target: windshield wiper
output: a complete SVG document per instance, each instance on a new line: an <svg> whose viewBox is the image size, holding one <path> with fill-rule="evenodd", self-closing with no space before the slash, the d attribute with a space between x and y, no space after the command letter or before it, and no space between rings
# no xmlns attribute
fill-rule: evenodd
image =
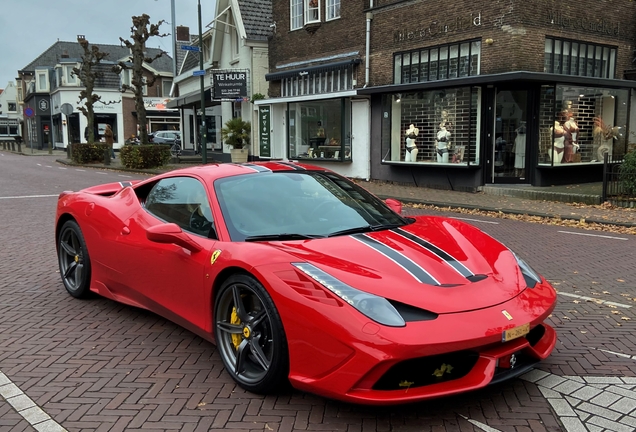
<svg viewBox="0 0 636 432"><path fill-rule="evenodd" d="M312 239L323 238L326 236L318 235L303 234L293 233L282 233L278 234L269 234L249 236L244 239L245 242L258 241L272 241L293 240Z"/></svg>
<svg viewBox="0 0 636 432"><path fill-rule="evenodd" d="M330 233L327 237L333 237L343 235L347 235L359 233L371 232L378 231L400 227L405 224L386 224L368 225L357 227L351 228Z"/></svg>

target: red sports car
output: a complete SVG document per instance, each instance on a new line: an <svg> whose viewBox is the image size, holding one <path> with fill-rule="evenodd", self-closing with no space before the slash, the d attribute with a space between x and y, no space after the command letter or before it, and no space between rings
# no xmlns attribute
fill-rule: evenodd
<svg viewBox="0 0 636 432"><path fill-rule="evenodd" d="M403 217L397 200L382 201L349 180L324 168L288 162L206 165L169 172L143 181L113 183L61 194L57 205L56 240L61 278L70 295L81 298L93 292L119 302L151 310L216 343L221 359L232 378L242 387L252 392L268 392L289 381L297 389L351 402L369 404L405 403L476 389L523 373L550 354L556 344L556 333L545 321L555 306L556 293L549 283L506 247L473 226L452 218L428 216Z"/></svg>

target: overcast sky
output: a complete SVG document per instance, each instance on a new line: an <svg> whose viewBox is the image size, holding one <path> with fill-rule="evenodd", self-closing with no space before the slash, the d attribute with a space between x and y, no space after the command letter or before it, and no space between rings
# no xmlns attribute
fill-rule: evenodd
<svg viewBox="0 0 636 432"><path fill-rule="evenodd" d="M151 23L155 24L162 19L166 21L160 28L161 33L171 33L171 0L1 0L0 19L0 88L5 88L8 82L15 79L18 70L22 69L57 41L77 41L77 35L84 35L91 44L120 44L119 37L130 40L131 17L147 13L150 17ZM198 34L198 0L175 0L176 24L190 27L190 33ZM215 0L201 0L203 28L213 20ZM150 38L148 46L165 50L172 56L172 36L161 38Z"/></svg>

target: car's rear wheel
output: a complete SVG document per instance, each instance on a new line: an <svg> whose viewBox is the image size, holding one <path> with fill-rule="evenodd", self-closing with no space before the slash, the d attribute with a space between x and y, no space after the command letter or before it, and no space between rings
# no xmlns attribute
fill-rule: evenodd
<svg viewBox="0 0 636 432"><path fill-rule="evenodd" d="M68 292L73 296L77 298L86 298L90 293L91 265L87 247L83 235L79 226L75 221L70 220L65 222L60 231L57 244L59 268L61 277L64 285Z"/></svg>
<svg viewBox="0 0 636 432"><path fill-rule="evenodd" d="M280 316L271 298L263 286L251 276L238 274L230 277L223 283L216 296L215 309L215 335L218 349L225 367L234 379L242 388L255 393L271 392L287 382L288 366L288 353L286 339Z"/></svg>

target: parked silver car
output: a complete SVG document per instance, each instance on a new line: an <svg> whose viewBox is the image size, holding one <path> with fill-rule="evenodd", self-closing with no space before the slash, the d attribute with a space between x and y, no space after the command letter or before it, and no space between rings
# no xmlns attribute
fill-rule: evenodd
<svg viewBox="0 0 636 432"><path fill-rule="evenodd" d="M156 144L173 144L178 137L179 141L181 138L181 131L165 130L163 131L158 131L151 134L151 141Z"/></svg>

